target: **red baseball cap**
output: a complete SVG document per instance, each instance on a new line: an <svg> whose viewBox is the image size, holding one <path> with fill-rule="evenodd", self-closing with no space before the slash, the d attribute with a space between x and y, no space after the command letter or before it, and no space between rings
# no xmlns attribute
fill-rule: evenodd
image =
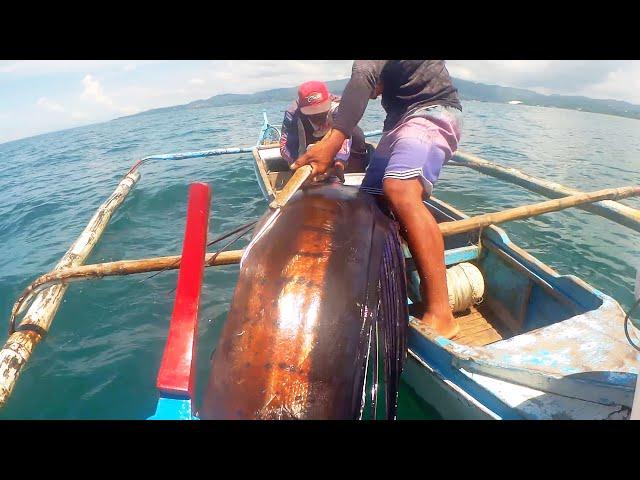
<svg viewBox="0 0 640 480"><path fill-rule="evenodd" d="M329 111L331 104L330 96L326 85L324 82L316 81L311 81L301 84L298 90L298 105L302 113L306 115L313 115Z"/></svg>

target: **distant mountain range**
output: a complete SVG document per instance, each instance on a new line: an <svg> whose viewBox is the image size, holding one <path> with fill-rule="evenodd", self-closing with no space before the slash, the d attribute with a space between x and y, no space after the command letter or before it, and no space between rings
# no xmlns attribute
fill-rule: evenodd
<svg viewBox="0 0 640 480"><path fill-rule="evenodd" d="M477 101L499 103L516 103L528 105L569 109L590 112L640 119L640 106L623 101L596 99L581 96L549 95L540 94L529 90L478 83L454 78L454 84L458 89L462 101ZM194 101L187 104L153 109L135 114L139 115L179 109L192 109L247 104L257 104L276 101L292 101L296 95L297 87L267 90L251 94L226 94L216 95L207 99ZM349 79L341 79L326 82L330 91L337 94L342 92Z"/></svg>

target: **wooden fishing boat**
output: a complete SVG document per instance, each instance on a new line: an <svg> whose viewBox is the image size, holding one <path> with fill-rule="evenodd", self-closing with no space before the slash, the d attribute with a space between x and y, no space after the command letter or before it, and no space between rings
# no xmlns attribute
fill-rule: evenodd
<svg viewBox="0 0 640 480"><path fill-rule="evenodd" d="M625 313L616 301L575 276L560 274L511 242L505 231L497 225L445 237L445 262L448 267L464 262L472 262L482 273L486 287L482 303L456 315L461 327L460 333L451 340L440 337L417 321L420 313L420 281L407 249L408 300L411 313L408 340L408 358L402 378L446 419L628 419L633 402L640 356L625 338ZM288 166L280 156L277 129L269 124L266 115L258 144L253 152L257 180L267 201L272 201L291 176ZM425 204L439 223L469 218L465 214L432 196ZM345 173L345 184L358 188L364 172ZM636 343L639 338L635 330L631 335Z"/></svg>
<svg viewBox="0 0 640 480"><path fill-rule="evenodd" d="M421 305L419 278L405 244L403 268L394 263L395 274L407 280L401 303L408 305L407 355L402 378L446 419L626 419L631 414L640 362L640 354L630 343L640 343L639 332L626 321L624 312L616 301L573 275L561 275L512 243L504 230L492 224L577 205L640 232L640 212L610 200L590 203L597 200L623 198L640 193L637 187L585 194L488 163L470 155L458 153L452 162L512 181L551 197L564 198L538 205L534 210L471 218L433 196L424 203L440 224L445 240L445 262L447 266L472 265L480 271L485 285L482 300L455 314L462 327L459 335L448 341L420 323ZM82 265L115 211L141 176L137 168L149 160L177 160L227 154L252 153L257 181L268 204L280 208L295 192L296 181L279 151L279 130L269 124L266 115L255 147L221 149L144 157L130 170L53 271L40 277L24 291L12 311L10 336L0 354L0 407L6 402L24 365L48 330L70 281L179 268L176 298L167 341L158 376L159 401L153 419L197 419L195 400L195 357L200 289L204 267L241 262L247 250L206 253L209 210L212 195L207 184L194 184L190 188L186 230L182 256ZM362 167L345 172L344 188L356 192L365 174ZM372 393L368 398L375 401L379 386L366 371L364 389ZM26 311L18 328L13 327L17 315Z"/></svg>

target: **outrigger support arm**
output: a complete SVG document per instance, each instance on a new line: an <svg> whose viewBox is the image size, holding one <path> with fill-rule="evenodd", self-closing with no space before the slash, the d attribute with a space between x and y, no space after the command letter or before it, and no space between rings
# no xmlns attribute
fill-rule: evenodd
<svg viewBox="0 0 640 480"><path fill-rule="evenodd" d="M35 347L42 339L48 331L50 327L68 286L62 283L58 283L38 294L26 314L18 330L10 335L0 353L0 407L4 406L12 391L23 367L29 359ZM100 238L113 214L123 202L141 176L138 172L131 172L123 178L109 198L100 206L83 231L55 267L56 270L79 266L85 261Z"/></svg>
<svg viewBox="0 0 640 480"><path fill-rule="evenodd" d="M129 173L135 172L140 166L149 161L156 161L179 160L201 158L231 154L251 153L255 147L237 147L221 148L199 151L152 155L143 158L137 161L130 170ZM266 112L263 112L264 118L264 122L257 145L260 146L260 139L262 139L264 132L270 129L273 129L280 133L277 128L269 124L266 116ZM363 133L365 137L377 136L382 134L382 130L375 130Z"/></svg>
<svg viewBox="0 0 640 480"><path fill-rule="evenodd" d="M507 181L549 198L558 198L569 195L575 195L583 192L555 182L535 177L510 167L505 167L468 153L457 151L450 162L453 165L465 166L484 174ZM578 208L601 216L640 233L640 210L632 208L623 204L609 200L583 205Z"/></svg>
<svg viewBox="0 0 640 480"><path fill-rule="evenodd" d="M441 232L445 236L466 232L492 225L531 217L599 201L627 198L640 196L640 186L629 186L619 188L605 189L588 193L582 193L561 198L508 209L499 212L489 213L461 220L450 222L444 222L439 225Z"/></svg>
<svg viewBox="0 0 640 480"><path fill-rule="evenodd" d="M37 278L24 290L13 307L10 319L11 323L31 302L31 298L54 285L67 285L72 282L93 279L98 279L111 276L118 276L171 270L180 268L182 256L181 255L130 260L126 260L78 266L54 270ZM204 267L234 264L240 263L244 250L232 250L205 254Z"/></svg>
<svg viewBox="0 0 640 480"><path fill-rule="evenodd" d="M10 322L28 305L31 298L43 289L62 283L66 286L68 282L108 276L142 273L180 268L181 255L155 258L112 262L55 270L38 278L25 289L13 307ZM623 187L581 194L513 208L456 221L439 223L440 232L445 236L468 232L491 225L522 219L602 200L640 196L640 187ZM237 250L206 254L204 266L225 265L239 263L243 255L243 250Z"/></svg>

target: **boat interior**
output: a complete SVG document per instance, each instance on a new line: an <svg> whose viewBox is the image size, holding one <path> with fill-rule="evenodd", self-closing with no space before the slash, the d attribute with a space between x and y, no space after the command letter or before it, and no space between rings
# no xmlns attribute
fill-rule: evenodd
<svg viewBox="0 0 640 480"><path fill-rule="evenodd" d="M445 237L445 261L448 268L460 262L469 262L477 266L482 273L486 285L482 302L456 315L461 327L460 333L451 341L468 346L484 346L553 324L582 313L597 309L603 301L588 284L573 276L562 276L518 247L512 244L503 230L494 225L480 230ZM257 146L254 151L255 165L270 197L281 190L292 175L287 162L281 158L277 142ZM423 308L420 298L419 279L408 249L405 249L407 258L408 294L410 301L410 316L420 318ZM424 202L439 223L466 218L465 214L433 197ZM357 186L361 182L369 157L351 157L345 172L345 184ZM375 145L369 145L368 156L372 153Z"/></svg>

